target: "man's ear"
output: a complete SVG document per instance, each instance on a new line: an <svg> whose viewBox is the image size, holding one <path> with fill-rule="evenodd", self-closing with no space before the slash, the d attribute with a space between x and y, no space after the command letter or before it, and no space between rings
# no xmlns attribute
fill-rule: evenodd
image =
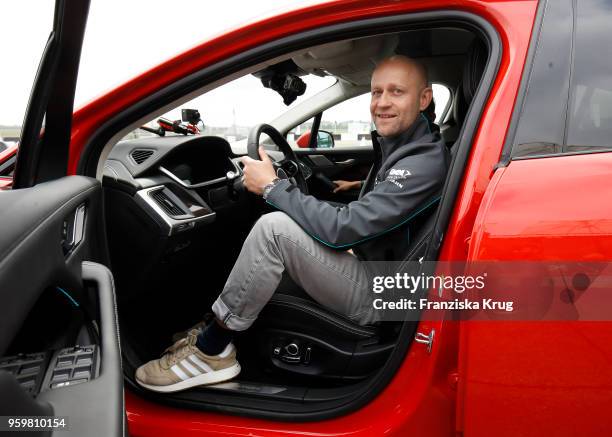
<svg viewBox="0 0 612 437"><path fill-rule="evenodd" d="M431 87L426 87L421 91L419 105L419 109L420 111L424 111L429 105L433 97L433 91Z"/></svg>

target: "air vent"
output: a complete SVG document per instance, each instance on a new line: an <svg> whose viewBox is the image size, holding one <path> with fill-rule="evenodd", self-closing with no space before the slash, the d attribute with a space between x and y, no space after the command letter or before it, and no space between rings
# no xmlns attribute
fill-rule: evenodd
<svg viewBox="0 0 612 437"><path fill-rule="evenodd" d="M136 149L132 151L131 151L130 155L132 158L136 163L137 164L141 164L149 158L155 152L152 150L140 149Z"/></svg>
<svg viewBox="0 0 612 437"><path fill-rule="evenodd" d="M169 196L162 190L158 190L150 193L151 196L156 202L165 212L171 216L180 216L186 214L183 210L171 200Z"/></svg>

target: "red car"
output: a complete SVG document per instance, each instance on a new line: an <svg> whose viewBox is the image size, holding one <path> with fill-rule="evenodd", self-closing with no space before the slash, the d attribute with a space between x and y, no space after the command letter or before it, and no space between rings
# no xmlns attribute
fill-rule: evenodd
<svg viewBox="0 0 612 437"><path fill-rule="evenodd" d="M239 80L261 82L261 91L275 97L273 83L296 84L275 90L296 104L272 119L261 119L285 138L301 124L312 133L308 148L268 145L272 157L295 174L309 192L321 199L349 203L356 193L332 193L332 179L361 180L372 165L373 151L357 117L343 127L325 118L336 106L369 92L369 76L377 59L395 53L411 56L426 64L431 81L450 91L448 105L438 105L440 132L454 156L440 204L422 223L421 238L414 242L414 260L437 262L521 261L580 262L562 291L572 309L612 258L612 110L611 7L600 1L376 0L332 1L262 20L211 39L147 72L72 113L74 86L88 1L58 0L58 16L33 89L10 189L0 193L0 394L0 416L68 417L68 435L198 436L213 435L302 436L605 435L612 433L612 327L605 315L588 321L471 321L423 317L418 321L385 322L364 328L323 308L287 284L282 284L254 327L237 338L243 372L235 381L173 394L148 393L134 383L134 369L163 352L173 334L199 320L216 297L252 224L268 207L239 188L240 159L246 152L239 126L189 135L123 137L196 96L208 97L225 88L238 109L254 101L263 108L265 99L232 91ZM315 95L299 97L300 82L310 85L322 78L333 79ZM320 128L333 147L315 147ZM198 107L204 118L220 108L211 103ZM15 154L2 152L0 166ZM593 274L595 261L604 268Z"/></svg>

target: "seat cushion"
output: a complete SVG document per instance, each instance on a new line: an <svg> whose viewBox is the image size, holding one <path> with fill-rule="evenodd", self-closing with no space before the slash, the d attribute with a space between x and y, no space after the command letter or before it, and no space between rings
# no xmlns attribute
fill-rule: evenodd
<svg viewBox="0 0 612 437"><path fill-rule="evenodd" d="M311 335L320 335L326 337L333 336L343 340L361 340L376 337L378 333L378 327L374 325L362 326L343 315L326 308L317 303L285 273L274 295L262 313L263 318L277 327L281 326L285 329L307 332Z"/></svg>

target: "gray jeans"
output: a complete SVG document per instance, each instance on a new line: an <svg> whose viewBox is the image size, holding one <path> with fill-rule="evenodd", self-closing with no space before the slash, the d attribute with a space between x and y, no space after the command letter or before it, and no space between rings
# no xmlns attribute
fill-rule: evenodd
<svg viewBox="0 0 612 437"><path fill-rule="evenodd" d="M317 302L323 306L346 316L359 324L366 324L371 321L372 313L368 297L369 291L367 275L360 261L349 252L334 250L323 245L307 234L296 222L283 212L274 212L264 215L257 221L244 243L238 258L229 276L222 292L213 305L212 309L218 319L223 321L229 329L244 330L250 327L276 290L284 271Z"/></svg>

